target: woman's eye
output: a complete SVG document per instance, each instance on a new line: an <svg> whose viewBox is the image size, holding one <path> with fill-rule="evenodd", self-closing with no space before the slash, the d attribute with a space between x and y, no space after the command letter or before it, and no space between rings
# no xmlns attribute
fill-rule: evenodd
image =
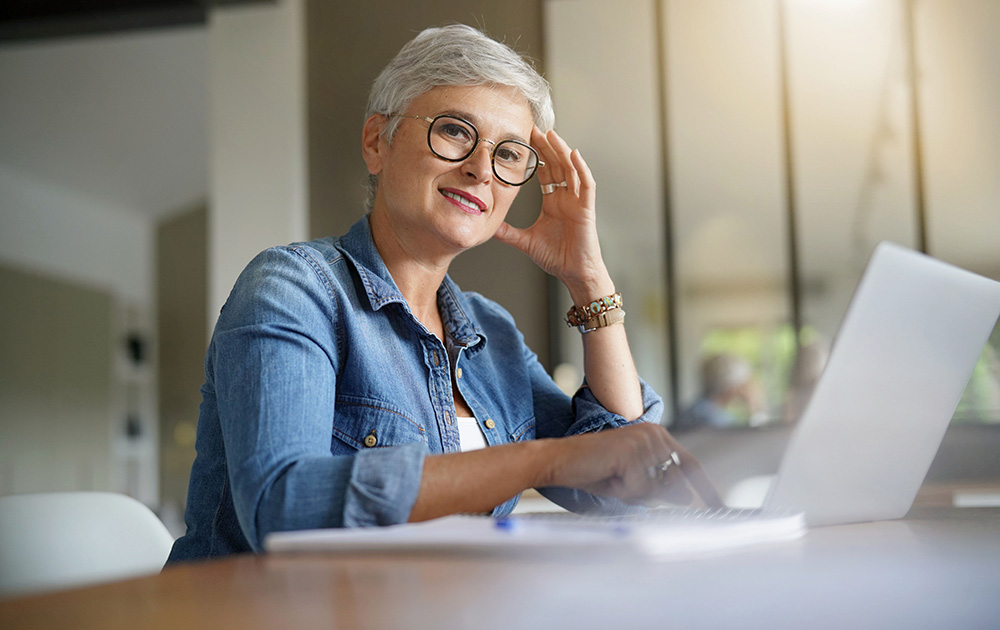
<svg viewBox="0 0 1000 630"><path fill-rule="evenodd" d="M512 164L520 162L522 160L522 156L520 152L513 148L504 146L497 147L494 158L495 160L499 160L503 162Z"/></svg>
<svg viewBox="0 0 1000 630"><path fill-rule="evenodd" d="M472 138L470 131L462 125L455 123L444 123L439 126L439 132L450 139L468 141Z"/></svg>

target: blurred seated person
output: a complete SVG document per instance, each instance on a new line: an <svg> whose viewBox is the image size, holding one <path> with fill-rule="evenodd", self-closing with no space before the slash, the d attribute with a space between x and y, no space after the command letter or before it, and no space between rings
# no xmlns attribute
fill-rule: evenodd
<svg viewBox="0 0 1000 630"><path fill-rule="evenodd" d="M701 372L702 394L693 404L682 412L670 430L677 432L706 427L719 428L749 425L750 416L759 410L758 395L749 363L740 356L722 353L708 356L702 361ZM739 405L747 410L747 416L742 418L736 416L732 410Z"/></svg>

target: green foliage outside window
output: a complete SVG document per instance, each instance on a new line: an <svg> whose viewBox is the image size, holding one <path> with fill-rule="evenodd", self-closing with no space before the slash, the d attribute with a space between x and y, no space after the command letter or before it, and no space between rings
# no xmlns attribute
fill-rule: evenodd
<svg viewBox="0 0 1000 630"><path fill-rule="evenodd" d="M785 407L790 395L796 348L793 327L787 323L770 327L747 327L713 330L703 338L700 349L703 358L714 354L729 354L741 357L750 362L756 383L762 393L765 410L762 417L753 424L779 422L786 418ZM952 420L960 423L1000 423L1000 324L994 330L976 366ZM807 326L803 328L800 339L803 346L822 342L817 330ZM737 407L730 410L734 417L740 418L749 424L749 410Z"/></svg>

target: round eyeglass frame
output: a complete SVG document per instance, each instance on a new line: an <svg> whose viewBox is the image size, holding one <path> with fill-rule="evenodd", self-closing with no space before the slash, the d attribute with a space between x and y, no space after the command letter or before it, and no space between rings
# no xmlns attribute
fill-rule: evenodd
<svg viewBox="0 0 1000 630"><path fill-rule="evenodd" d="M536 150L526 143L516 140L510 139L497 142L486 138L481 137L477 127L471 122L453 114L441 114L432 118L430 117L399 114L389 114L390 117L419 120L428 123L427 140L428 147L434 156L444 161L456 163L467 160L476 150L481 142L488 142L493 146L490 152L491 168L495 176L504 184L517 187L522 186L530 181L537 172L538 168L545 165ZM453 119L469 127L475 132L475 140L467 154L459 158L450 158L442 155L433 149L431 132L436 122L441 119ZM513 143L525 147L535 155L536 163L530 174L521 183L514 183L504 179L497 170L495 160L495 154L498 147L505 143Z"/></svg>

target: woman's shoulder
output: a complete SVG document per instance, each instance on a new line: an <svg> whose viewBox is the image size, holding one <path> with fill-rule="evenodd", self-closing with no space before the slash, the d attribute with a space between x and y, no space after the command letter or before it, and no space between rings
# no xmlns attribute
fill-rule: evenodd
<svg viewBox="0 0 1000 630"><path fill-rule="evenodd" d="M476 291L460 291L461 296L470 308L479 312L491 313L512 318L509 312L498 302Z"/></svg>
<svg viewBox="0 0 1000 630"><path fill-rule="evenodd" d="M337 246L338 239L330 236L309 241L296 242L271 249L285 250L296 255L310 263L325 266L331 266L344 258L344 254Z"/></svg>
<svg viewBox="0 0 1000 630"><path fill-rule="evenodd" d="M242 274L259 281L265 277L279 277L287 275L300 275L304 273L317 276L321 280L330 276L330 271L343 258L343 254L335 247L335 239L328 237L306 242L297 242L269 247L258 253L247 265Z"/></svg>
<svg viewBox="0 0 1000 630"><path fill-rule="evenodd" d="M261 311L261 301L286 301L319 300L327 302L344 282L337 264L342 255L335 247L333 238L325 238L307 242L300 242L269 247L259 252L244 268L234 284L226 302L226 307L253 312Z"/></svg>
<svg viewBox="0 0 1000 630"><path fill-rule="evenodd" d="M487 331L499 327L517 330L516 322L512 314L498 302L483 295L476 291L459 291L459 300L471 319Z"/></svg>

